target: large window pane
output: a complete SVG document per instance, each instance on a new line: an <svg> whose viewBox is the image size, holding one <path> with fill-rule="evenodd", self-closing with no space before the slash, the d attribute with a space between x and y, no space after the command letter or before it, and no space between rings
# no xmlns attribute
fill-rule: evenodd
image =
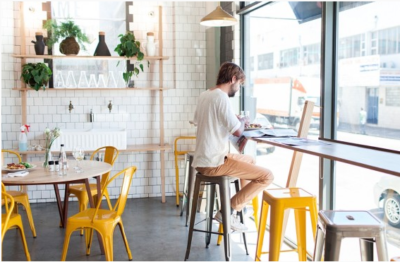
<svg viewBox="0 0 400 262"><path fill-rule="evenodd" d="M309 136L316 139L319 132L320 90L320 71L321 7L319 2L276 2L262 7L245 16L244 68L247 78L244 90L244 97L245 109L250 111L250 115L254 121L263 125L268 121L276 128L298 128L305 100L310 100L316 103L311 130ZM257 157L257 164L267 167L273 171L275 178L273 187L286 187L293 151L260 144L251 143L246 148L249 153L254 153ZM318 196L318 158L304 155L297 185L313 194ZM294 214L290 213L286 236L296 244ZM311 226L308 224L308 251L312 254L313 244ZM291 260L297 260L297 253L291 253Z"/></svg>
<svg viewBox="0 0 400 262"><path fill-rule="evenodd" d="M339 125L336 138L339 140L396 150L400 149L400 118L396 117L400 112L400 52L397 47L400 24L396 10L400 9L400 4L396 2L385 2L377 1L339 12L339 30L338 91ZM336 162L336 188L335 209L354 210L369 210L379 218L386 223L389 254L389 258L398 255L400 251L400 196L400 178L366 169ZM341 252L340 260L351 261L360 259L359 252ZM347 248L358 249L358 240L348 239L343 245ZM362 52L358 51L355 39L365 39Z"/></svg>

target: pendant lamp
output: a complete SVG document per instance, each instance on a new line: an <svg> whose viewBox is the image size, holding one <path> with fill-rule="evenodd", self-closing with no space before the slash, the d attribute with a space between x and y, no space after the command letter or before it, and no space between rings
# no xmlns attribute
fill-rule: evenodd
<svg viewBox="0 0 400 262"><path fill-rule="evenodd" d="M231 26L236 24L237 23L237 19L232 16L221 8L219 4L215 10L206 16L201 20L200 24L204 26L217 27Z"/></svg>

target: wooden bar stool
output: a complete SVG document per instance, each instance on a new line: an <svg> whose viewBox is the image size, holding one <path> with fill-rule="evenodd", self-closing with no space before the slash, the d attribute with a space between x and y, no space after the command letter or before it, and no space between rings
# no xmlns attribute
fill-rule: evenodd
<svg viewBox="0 0 400 262"><path fill-rule="evenodd" d="M361 257L363 261L373 261L373 243L376 243L378 258L381 261L388 261L386 238L385 225L371 213L367 211L321 210L319 213L319 222L314 252L314 261L320 261L323 253L323 249L325 249L324 261L337 261L339 258L341 243L342 239L348 237L356 237L360 239L360 243Z"/></svg>
<svg viewBox="0 0 400 262"><path fill-rule="evenodd" d="M317 212L316 198L315 196L300 188L280 188L278 189L268 189L263 191L263 198L257 242L255 259L260 262L262 254L266 254L269 252L262 252L263 243L269 208L271 205L270 228L269 255L269 261L278 261L281 252L282 232L285 210L290 209L294 209L296 225L297 243L298 247L297 250L300 261L307 261L306 242L306 211L310 211L313 234L315 239L318 213Z"/></svg>

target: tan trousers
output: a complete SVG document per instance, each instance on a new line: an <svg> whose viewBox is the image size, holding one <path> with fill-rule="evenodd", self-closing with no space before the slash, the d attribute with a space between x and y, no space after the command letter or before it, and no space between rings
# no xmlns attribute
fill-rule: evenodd
<svg viewBox="0 0 400 262"><path fill-rule="evenodd" d="M241 154L228 154L223 165L216 167L197 167L196 170L206 176L230 176L238 178L242 180L246 180L249 182L244 186L243 186L239 192L231 198L231 207L237 211L241 211L245 205L261 192L263 190L273 182L274 177L271 171L268 169L255 165L255 161L253 157Z"/></svg>

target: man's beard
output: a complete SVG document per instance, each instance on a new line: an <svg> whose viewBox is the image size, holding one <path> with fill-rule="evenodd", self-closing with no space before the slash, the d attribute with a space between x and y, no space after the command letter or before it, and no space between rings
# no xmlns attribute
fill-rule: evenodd
<svg viewBox="0 0 400 262"><path fill-rule="evenodd" d="M230 84L230 89L228 93L228 97L234 97L237 91L234 91L233 86L234 88L234 84L232 84L231 86Z"/></svg>

